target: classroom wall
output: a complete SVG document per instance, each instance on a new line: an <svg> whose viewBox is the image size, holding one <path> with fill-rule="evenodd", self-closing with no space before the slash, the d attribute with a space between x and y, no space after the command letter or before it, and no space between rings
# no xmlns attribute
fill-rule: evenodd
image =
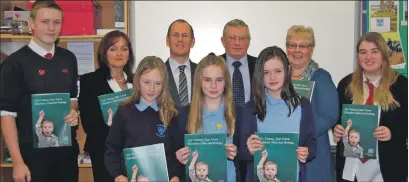
<svg viewBox="0 0 409 182"><path fill-rule="evenodd" d="M220 40L224 26L228 21L236 18L244 20L249 26L252 39L248 51L250 55L257 56L261 50L268 46L276 45L285 49L286 33L289 27L295 24L301 24L310 26L314 29L316 42L313 58L324 68L330 72L336 85L345 75L352 72L355 56L354 49L358 38L360 29L359 22L359 2L349 1L338 2L334 1L269 1L263 2L235 1L224 2L220 1L180 2L174 1L164 2L156 1L152 2L146 1L132 1L131 5L130 26L130 34L134 49L137 63L145 56L154 55L166 60L169 56L169 49L166 45L166 35L168 27L172 21L181 18L191 23L195 33L196 43L191 52L191 60L197 62L211 51L220 54L225 52Z"/></svg>

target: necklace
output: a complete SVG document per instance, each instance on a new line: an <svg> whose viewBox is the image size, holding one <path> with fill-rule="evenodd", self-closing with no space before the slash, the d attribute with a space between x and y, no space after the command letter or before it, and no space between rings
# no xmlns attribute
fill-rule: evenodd
<svg viewBox="0 0 409 182"><path fill-rule="evenodd" d="M118 82L123 82L125 79L123 76L122 79L118 80L119 79L113 78Z"/></svg>
<svg viewBox="0 0 409 182"><path fill-rule="evenodd" d="M293 77L299 77L303 74L292 76Z"/></svg>

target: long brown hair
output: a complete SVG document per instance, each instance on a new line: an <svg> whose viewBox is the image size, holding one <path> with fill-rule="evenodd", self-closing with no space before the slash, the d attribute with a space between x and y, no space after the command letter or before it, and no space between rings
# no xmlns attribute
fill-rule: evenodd
<svg viewBox="0 0 409 182"><path fill-rule="evenodd" d="M143 58L139 64L133 79L133 88L132 95L129 99L124 101L123 104L135 104L140 102L141 93L140 84L140 76L154 69L158 69L161 74L162 80L162 89L160 94L157 99L159 110L160 118L163 123L166 129L170 121L177 113L175 107L175 103L169 95L168 82L168 74L164 63L159 57L153 56L148 56Z"/></svg>
<svg viewBox="0 0 409 182"><path fill-rule="evenodd" d="M232 84L230 78L230 74L224 60L221 56L217 56L211 53L200 61L195 71L194 80L192 99L192 102L190 106L190 110L188 118L187 127L188 133L193 134L197 133L199 130L203 129L203 121L202 114L203 116L204 94L201 85L202 84L203 76L202 74L204 69L209 66L213 65L217 66L221 68L224 75L225 85L223 94L224 102L224 117L227 124L227 129L228 137L232 137L234 135L235 121L235 110L233 101Z"/></svg>
<svg viewBox="0 0 409 182"><path fill-rule="evenodd" d="M266 94L264 82L264 66L266 62L272 58L278 58L282 62L284 70L284 82L281 91L281 97L285 102L287 106L289 111L288 116L289 117L301 103L301 98L299 94L295 90L292 83L291 76L291 67L286 54L282 49L276 46L272 46L264 49L260 52L256 61L254 71L254 75L252 79L252 101L254 105L254 113L257 114L258 119L262 121L264 120L267 114L266 105Z"/></svg>
<svg viewBox="0 0 409 182"><path fill-rule="evenodd" d="M389 53L389 49L384 39L380 33L374 32L368 32L363 34L357 44L356 50L359 55L359 47L363 41L370 42L375 44L379 50L382 56L382 63L381 67L382 77L379 85L374 91L374 102L378 103L382 110L386 111L395 109L396 107L400 107L400 105L394 98L389 88L396 80L399 74L392 69L389 64L389 60L390 58ZM352 75L352 79L348 87L347 91L347 95L351 96L354 104L361 104L365 102L363 87L363 69L358 62L356 68Z"/></svg>

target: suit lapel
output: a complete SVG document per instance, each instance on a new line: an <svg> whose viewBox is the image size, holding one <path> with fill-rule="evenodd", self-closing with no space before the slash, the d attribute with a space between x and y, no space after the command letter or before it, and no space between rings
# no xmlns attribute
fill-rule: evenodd
<svg viewBox="0 0 409 182"><path fill-rule="evenodd" d="M173 72L170 67L169 60L167 60L165 64L168 72L168 76L169 78L168 83L170 92L173 99L177 107L181 106L180 105L180 100L178 92L175 81L174 82Z"/></svg>

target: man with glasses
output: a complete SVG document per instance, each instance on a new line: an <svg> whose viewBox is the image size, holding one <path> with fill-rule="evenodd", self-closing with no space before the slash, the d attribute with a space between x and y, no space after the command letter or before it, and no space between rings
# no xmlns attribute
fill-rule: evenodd
<svg viewBox="0 0 409 182"><path fill-rule="evenodd" d="M223 32L223 37L221 37L221 41L225 49L226 53L222 55L226 61L232 79L234 100L235 103L242 106L250 100L251 90L251 81L254 70L254 66L257 58L247 54L251 39L248 25L244 21L237 19L229 21L224 27Z"/></svg>
<svg viewBox="0 0 409 182"><path fill-rule="evenodd" d="M170 24L166 38L166 44L170 49L170 56L166 62L167 70L169 74L169 86L171 95L178 109L187 105L191 102L192 90L195 69L197 64L192 62L189 58L191 48L193 48L195 43L194 31L191 25L187 21L182 19L178 19Z"/></svg>

